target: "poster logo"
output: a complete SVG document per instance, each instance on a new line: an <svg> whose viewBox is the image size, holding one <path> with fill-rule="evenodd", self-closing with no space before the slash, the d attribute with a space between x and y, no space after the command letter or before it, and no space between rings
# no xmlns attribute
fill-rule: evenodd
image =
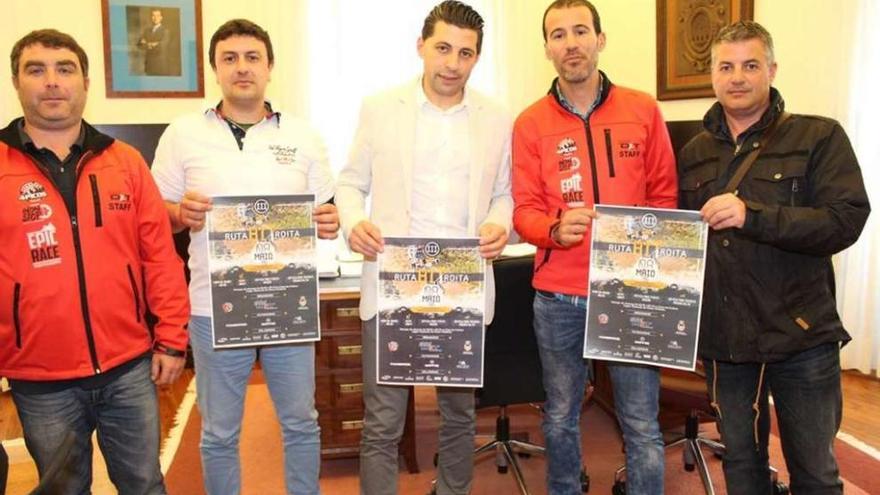
<svg viewBox="0 0 880 495"><path fill-rule="evenodd" d="M257 214L264 215L268 214L270 210L270 206L268 201L264 199L260 199L255 202L253 206L254 210Z"/></svg>

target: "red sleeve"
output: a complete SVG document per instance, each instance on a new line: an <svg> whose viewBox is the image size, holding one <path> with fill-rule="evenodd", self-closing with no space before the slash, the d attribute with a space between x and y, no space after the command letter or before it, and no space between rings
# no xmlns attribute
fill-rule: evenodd
<svg viewBox="0 0 880 495"><path fill-rule="evenodd" d="M673 209L678 207L678 186L676 165L668 130L659 108L654 102L654 108L645 160L646 174L646 196L648 206L652 207Z"/></svg>
<svg viewBox="0 0 880 495"><path fill-rule="evenodd" d="M550 230L558 221L558 215L549 213L541 169L540 138L534 122L528 118L520 116L514 126L512 142L512 192L514 200L514 213L513 218L514 228L525 241L542 248L559 247L550 238Z"/></svg>
<svg viewBox="0 0 880 495"><path fill-rule="evenodd" d="M186 351L188 339L185 327L190 315L189 299L182 261L176 253L168 214L163 200L146 164L140 156L136 155L132 162L132 173L136 186L135 200L138 226L139 246L147 302L151 311L158 319L154 332L156 346L182 352Z"/></svg>

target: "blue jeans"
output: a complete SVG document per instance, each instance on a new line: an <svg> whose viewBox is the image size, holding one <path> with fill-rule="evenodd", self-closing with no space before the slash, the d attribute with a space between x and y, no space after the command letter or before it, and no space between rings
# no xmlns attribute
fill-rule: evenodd
<svg viewBox="0 0 880 495"><path fill-rule="evenodd" d="M547 397L544 406L543 430L547 449L547 486L549 495L577 495L581 494L579 475L582 464L579 422L588 374L588 361L583 358L586 306L586 299L563 296L553 297L537 292L534 302L534 326L543 369L543 381ZM613 363L609 363L616 410L626 449L627 480L626 489L628 495L659 495L663 493L664 460L663 443L658 421L659 401L659 370L653 367Z"/></svg>
<svg viewBox="0 0 880 495"><path fill-rule="evenodd" d="M210 495L235 495L241 492L241 475L239 443L246 387L257 355L256 348L213 349L210 317L192 316L189 327L196 372L197 399L202 419L201 441L200 445L206 492ZM284 448L285 480L287 493L299 495L314 495L319 493L320 434L314 402L315 383L314 374L314 344L304 344L269 346L259 349L262 368L282 431Z"/></svg>
<svg viewBox="0 0 880 495"><path fill-rule="evenodd" d="M41 478L46 475L55 454L69 435L74 439L74 450L66 465L63 481L55 493L66 495L89 494L92 481L92 433L97 430L98 443L105 459L109 476L119 493L129 495L166 494L159 463L159 426L158 405L155 387L150 378L150 359L143 359L140 363L105 386L90 390L73 387L57 392L41 394L22 394L11 391L23 428L27 449L35 461Z"/></svg>
<svg viewBox="0 0 880 495"><path fill-rule="evenodd" d="M783 361L766 364L760 394L756 444L755 412L752 407L758 393L761 363L740 364L706 360L707 384L720 409L719 423L722 441L726 447L723 464L728 494L771 494L771 478L768 459L768 443L770 428L768 392L773 395L783 453L790 476L791 492L799 495L820 494L843 494L843 487L833 449L833 442L841 422L842 402L838 343L821 345L797 354Z"/></svg>

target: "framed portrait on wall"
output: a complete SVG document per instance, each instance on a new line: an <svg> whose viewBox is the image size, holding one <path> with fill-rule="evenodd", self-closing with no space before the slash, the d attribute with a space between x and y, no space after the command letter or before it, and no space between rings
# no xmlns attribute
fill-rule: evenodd
<svg viewBox="0 0 880 495"><path fill-rule="evenodd" d="M736 21L753 19L754 11L754 0L657 0L657 100L671 100L714 96L711 84L711 45L715 36L722 27Z"/></svg>
<svg viewBox="0 0 880 495"><path fill-rule="evenodd" d="M203 97L204 93L201 14L201 0L102 0L103 35L105 66L106 94L108 98Z"/></svg>

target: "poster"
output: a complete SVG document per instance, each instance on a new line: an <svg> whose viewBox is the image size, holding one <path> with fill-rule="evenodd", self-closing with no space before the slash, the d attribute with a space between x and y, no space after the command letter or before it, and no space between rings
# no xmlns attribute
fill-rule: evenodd
<svg viewBox="0 0 880 495"><path fill-rule="evenodd" d="M303 195L220 197L213 198L213 207L207 218L210 282L214 348L221 348L315 341L320 339L317 273L316 232L312 217L314 194Z"/></svg>
<svg viewBox="0 0 880 495"><path fill-rule="evenodd" d="M585 331L584 358L648 364L664 367L694 370L697 347L708 231L698 212L689 211L595 205L599 217L593 220L588 306Z"/></svg>
<svg viewBox="0 0 880 495"><path fill-rule="evenodd" d="M481 387L483 380L483 362L485 287L485 262L479 252L479 240L475 238L457 238L435 239L403 237L385 237L384 251L378 257L379 271L377 297L377 383L389 385L428 385Z"/></svg>

